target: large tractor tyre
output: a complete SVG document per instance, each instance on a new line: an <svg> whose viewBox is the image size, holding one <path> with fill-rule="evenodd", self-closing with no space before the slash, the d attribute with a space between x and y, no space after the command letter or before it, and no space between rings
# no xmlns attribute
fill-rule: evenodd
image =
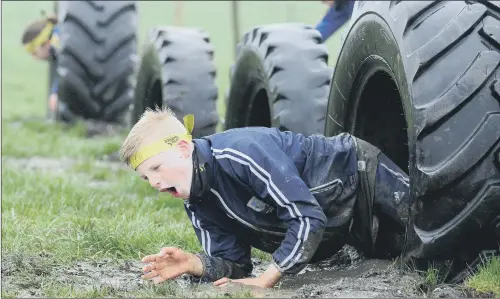
<svg viewBox="0 0 500 299"><path fill-rule="evenodd" d="M59 84L58 97L72 113L81 118L110 122L122 123L132 102L133 92L133 75L136 61L137 27L137 6L136 1L60 1L58 5L59 24L61 37L61 44L58 54L58 66Z"/></svg>
<svg viewBox="0 0 500 299"><path fill-rule="evenodd" d="M498 237L494 232L499 223L500 207L500 169L499 165L500 135L500 9L491 2L455 1L360 1L356 5L333 75L327 113L325 135L330 136L347 131L377 146L410 175L410 195L413 201L408 228L406 259L471 261L483 249L498 248Z"/></svg>
<svg viewBox="0 0 500 299"><path fill-rule="evenodd" d="M282 130L288 130L306 135L323 133L324 128L327 102L332 70L328 65L328 54L326 46L321 42L322 38L319 32L309 25L289 23L285 24L276 24L256 27L246 33L238 46L236 63L231 69L231 83L227 98L227 104L225 122L225 129L254 126L276 127Z"/></svg>
<svg viewBox="0 0 500 299"><path fill-rule="evenodd" d="M150 30L144 45L137 78L132 116L132 123L136 123L147 108L164 107L170 108L182 122L183 115L194 114L195 118L195 124L192 136L199 137L214 134L219 121L216 104L218 92L215 82L216 72L214 61L214 48L210 41L208 33L201 29L174 27L157 27Z"/></svg>

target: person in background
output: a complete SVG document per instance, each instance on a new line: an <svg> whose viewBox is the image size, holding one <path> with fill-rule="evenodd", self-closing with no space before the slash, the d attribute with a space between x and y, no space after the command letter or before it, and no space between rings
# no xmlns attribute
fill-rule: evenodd
<svg viewBox="0 0 500 299"><path fill-rule="evenodd" d="M319 23L315 27L321 34L324 42L330 37L341 27L349 20L352 14L355 1L349 0L348 1L344 0L342 1L338 0L336 1L321 1L329 6L327 13Z"/></svg>
<svg viewBox="0 0 500 299"><path fill-rule="evenodd" d="M44 17L43 19L34 21L27 26L23 32L21 40L22 44L27 52L36 60L51 61L57 61L57 52L59 48L59 30L57 24L57 19L54 17ZM58 98L57 94L58 88L58 79L57 76L52 79L52 85L50 89L50 94L48 100L49 108L53 114L57 110Z"/></svg>

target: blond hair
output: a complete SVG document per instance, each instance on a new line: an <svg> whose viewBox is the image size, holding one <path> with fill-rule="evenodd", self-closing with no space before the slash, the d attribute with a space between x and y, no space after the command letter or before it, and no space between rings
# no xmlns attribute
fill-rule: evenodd
<svg viewBox="0 0 500 299"><path fill-rule="evenodd" d="M187 131L183 124L177 119L175 113L169 108L165 108L155 107L155 109L147 108L135 125L133 126L120 149L120 159L129 165L131 158L142 146L147 145L171 134L182 134L187 133Z"/></svg>

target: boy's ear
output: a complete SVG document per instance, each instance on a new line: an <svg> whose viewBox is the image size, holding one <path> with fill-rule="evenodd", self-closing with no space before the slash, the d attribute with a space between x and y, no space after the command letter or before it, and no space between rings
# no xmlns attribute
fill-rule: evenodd
<svg viewBox="0 0 500 299"><path fill-rule="evenodd" d="M192 153L191 143L184 140L182 140L178 142L177 146L178 148L181 152L183 157L186 158L190 157Z"/></svg>

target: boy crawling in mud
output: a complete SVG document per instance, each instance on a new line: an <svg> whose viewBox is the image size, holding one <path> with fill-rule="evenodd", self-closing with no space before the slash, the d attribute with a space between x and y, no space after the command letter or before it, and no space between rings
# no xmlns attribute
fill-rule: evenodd
<svg viewBox="0 0 500 299"><path fill-rule="evenodd" d="M192 139L193 118L189 116L184 118L184 126L169 109L147 110L130 131L121 149L121 158L141 175L153 188L184 200L185 209L204 250L203 254L188 253L179 248L170 247L162 248L159 253L144 257L145 266L143 278L158 283L187 274L221 286L230 281L261 287L272 287L285 275L298 273L308 264L331 257L345 244L352 244L370 257L392 257L400 254L408 205L408 179L405 173L375 147L346 133L327 138L319 135L305 136L272 128L253 127L230 130L202 138ZM271 254L273 260L264 273L257 277L252 277L251 250L253 246Z"/></svg>

